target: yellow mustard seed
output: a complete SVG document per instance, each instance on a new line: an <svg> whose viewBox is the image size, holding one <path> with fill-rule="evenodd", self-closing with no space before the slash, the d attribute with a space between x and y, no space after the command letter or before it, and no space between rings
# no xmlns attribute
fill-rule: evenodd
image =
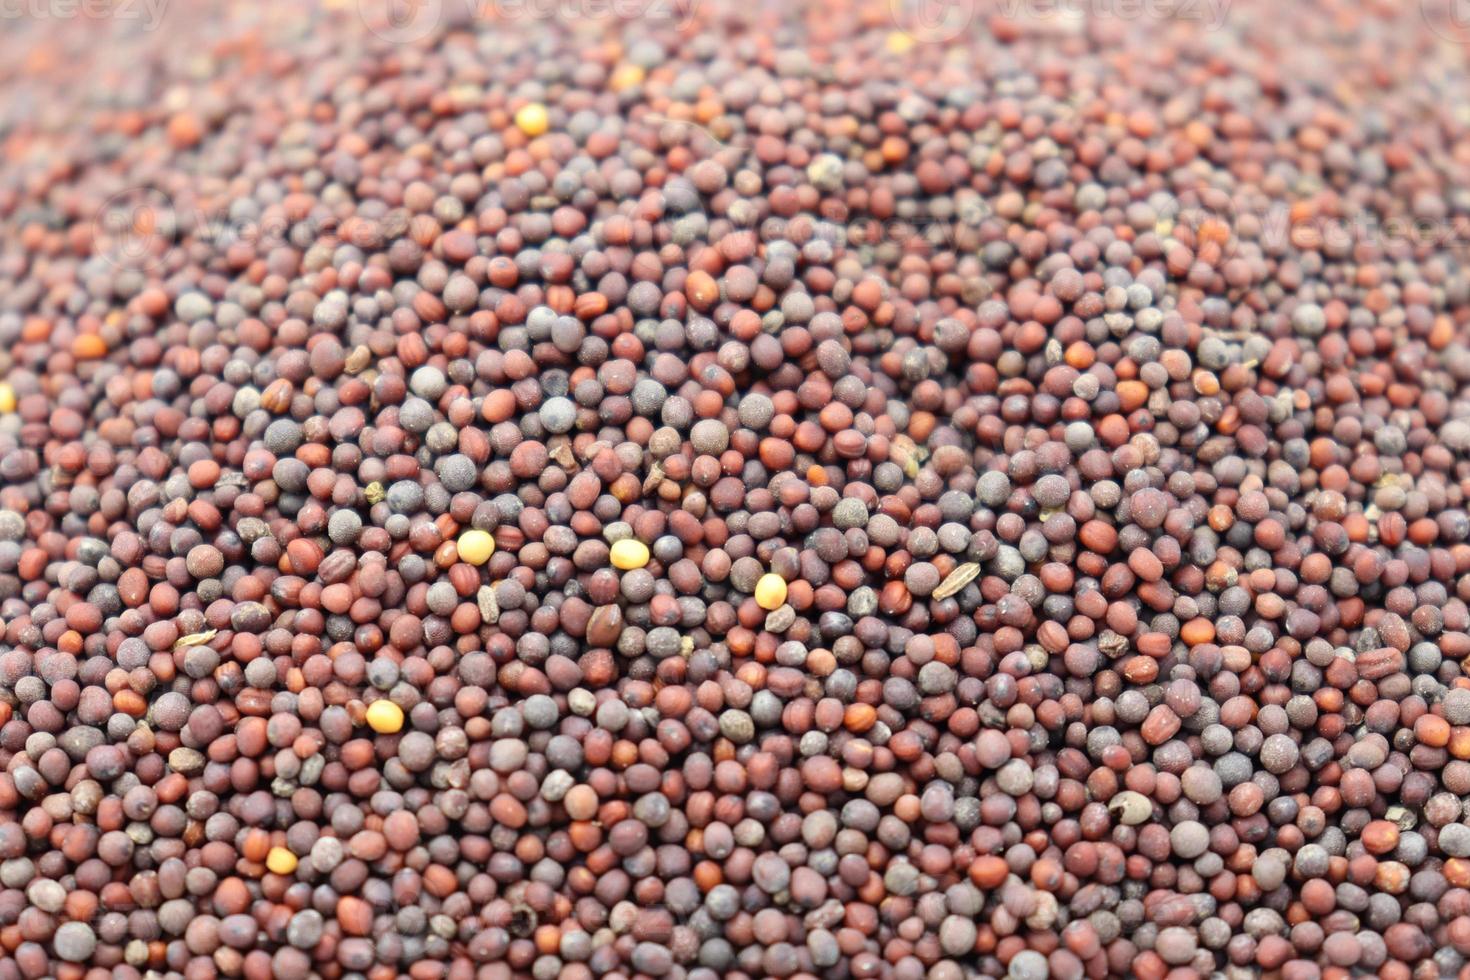
<svg viewBox="0 0 1470 980"><path fill-rule="evenodd" d="M781 576L775 573L766 573L757 582L754 594L758 605L762 608L768 610L775 610L785 603L788 592L787 584Z"/></svg>
<svg viewBox="0 0 1470 980"><path fill-rule="evenodd" d="M545 106L539 103L531 103L518 110L515 115L515 122L517 126L526 136L534 138L543 134L547 131L549 124L548 114Z"/></svg>
<svg viewBox="0 0 1470 980"><path fill-rule="evenodd" d="M398 732L403 727L404 717L402 709L390 700L380 699L368 706L366 713L366 719L369 726L376 732L382 734L390 734Z"/></svg>
<svg viewBox="0 0 1470 980"><path fill-rule="evenodd" d="M457 540L456 548L460 560L473 565L483 565L495 551L495 542L493 536L483 530L473 529L462 533Z"/></svg>
<svg viewBox="0 0 1470 980"><path fill-rule="evenodd" d="M279 875L290 875L296 870L298 863L298 857L285 847L272 847L267 855L266 864L270 871Z"/></svg>
<svg viewBox="0 0 1470 980"><path fill-rule="evenodd" d="M644 81L645 71L641 66L631 63L626 63L616 68L609 81L609 86L613 92L620 92L638 85Z"/></svg>
<svg viewBox="0 0 1470 980"><path fill-rule="evenodd" d="M625 571L643 567L649 562L650 554L647 545L635 539L630 538L615 542L610 549L610 559L615 568Z"/></svg>

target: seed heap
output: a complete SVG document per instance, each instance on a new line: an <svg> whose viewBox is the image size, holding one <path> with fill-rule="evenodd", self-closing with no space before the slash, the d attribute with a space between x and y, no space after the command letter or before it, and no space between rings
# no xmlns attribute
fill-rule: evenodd
<svg viewBox="0 0 1470 980"><path fill-rule="evenodd" d="M495 978L1097 978L1455 976L1470 964L1470 277L1463 262L1470 179L1465 50L1396 4L1233 2L1219 26L1189 18L1001 14L979 4L959 31L882 0L773 5L712 0L635 19L489 16L446 2L421 35L363 5L266 2L227 14L175 3L155 33L118 19L6 25L0 33L0 969L0 977Z"/></svg>

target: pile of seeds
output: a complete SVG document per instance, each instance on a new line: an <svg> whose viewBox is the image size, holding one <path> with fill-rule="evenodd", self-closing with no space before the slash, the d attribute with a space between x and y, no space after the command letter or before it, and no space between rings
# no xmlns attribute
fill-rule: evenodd
<svg viewBox="0 0 1470 980"><path fill-rule="evenodd" d="M1158 5L946 4L943 19L889 0L614 6L415 4L413 12L272 0L216 12L176 2L155 32L122 17L5 24L0 44L0 978L211 978L976 978L1455 976L1470 964L1470 275L1470 136L1464 51L1434 4L1232 2L1216 24Z"/></svg>

